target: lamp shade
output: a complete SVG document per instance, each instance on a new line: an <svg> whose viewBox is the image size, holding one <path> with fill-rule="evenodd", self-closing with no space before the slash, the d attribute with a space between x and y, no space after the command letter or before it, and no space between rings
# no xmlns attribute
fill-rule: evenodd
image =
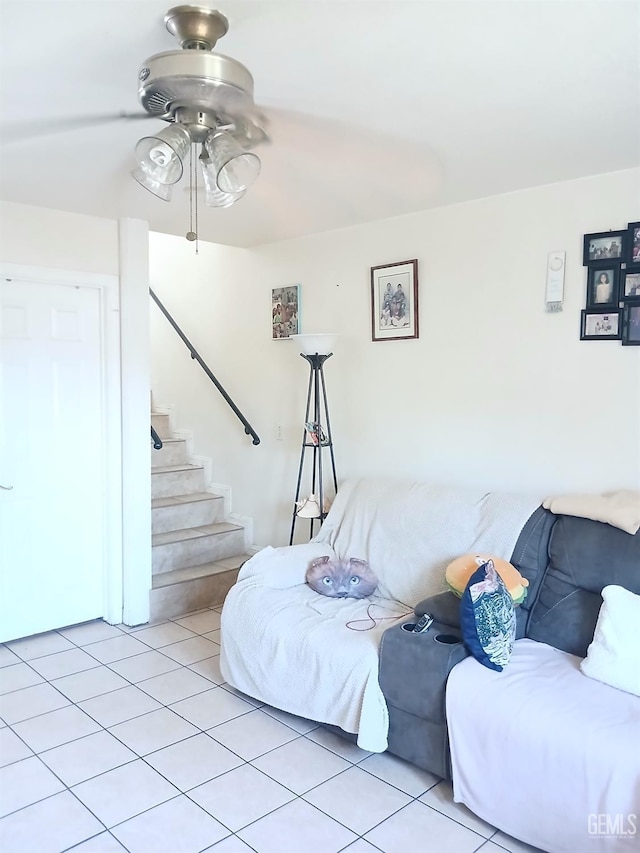
<svg viewBox="0 0 640 853"><path fill-rule="evenodd" d="M232 136L223 131L210 134L205 143L205 149L211 162L210 168L215 172L217 187L222 193L236 194L245 191L255 180L259 175L261 163L257 155L242 148Z"/></svg>
<svg viewBox="0 0 640 853"><path fill-rule="evenodd" d="M141 138L136 145L135 154L139 165L154 181L164 184L172 184L177 182L183 174L183 160L189 149L191 142L189 133L182 125L174 124L155 135Z"/></svg>
<svg viewBox="0 0 640 853"><path fill-rule="evenodd" d="M337 337L335 334L326 334L305 334L291 335L290 338L296 342L302 354L309 355L320 354L325 355L332 353Z"/></svg>
<svg viewBox="0 0 640 853"><path fill-rule="evenodd" d="M203 178L205 187L205 202L208 207L226 208L230 206L245 195L245 190L235 193L226 193L221 191L217 185L215 168L210 160L200 157L200 161L202 165Z"/></svg>
<svg viewBox="0 0 640 853"><path fill-rule="evenodd" d="M171 201L172 185L161 183L152 179L148 173L141 168L139 168L131 172L132 177L143 187L151 193L164 201Z"/></svg>

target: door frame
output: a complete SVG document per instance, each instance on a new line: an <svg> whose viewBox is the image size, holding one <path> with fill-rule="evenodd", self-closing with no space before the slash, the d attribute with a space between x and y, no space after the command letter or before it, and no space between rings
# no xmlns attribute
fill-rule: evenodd
<svg viewBox="0 0 640 853"><path fill-rule="evenodd" d="M121 405L120 310L119 276L0 262L0 277L42 284L75 286L95 289L99 292L100 305L103 436L103 461L105 480L105 495L103 519L103 619L112 624L121 624L123 615L122 462Z"/></svg>

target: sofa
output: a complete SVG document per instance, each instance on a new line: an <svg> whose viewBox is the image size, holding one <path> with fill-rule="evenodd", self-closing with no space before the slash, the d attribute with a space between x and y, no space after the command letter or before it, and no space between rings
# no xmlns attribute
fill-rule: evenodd
<svg viewBox="0 0 640 853"><path fill-rule="evenodd" d="M329 725L370 751L388 751L452 782L455 800L506 833L552 853L622 853L640 849L640 766L640 698L584 676L579 667L593 636L605 585L616 584L640 595L640 537L589 519L554 514L542 508L538 497L417 483L366 481L344 483L319 534L310 544L264 549L245 564L223 607L221 665L226 680L240 691L289 712ZM445 589L444 574L447 563L461 554L478 552L508 559L529 582L527 599L517 608L517 637L511 662L500 674L488 669L469 656L461 637L459 599ZM309 561L323 555L367 559L381 581L376 595L366 601L334 600L317 595L303 583ZM427 611L435 620L427 632L415 635L405 628Z"/></svg>

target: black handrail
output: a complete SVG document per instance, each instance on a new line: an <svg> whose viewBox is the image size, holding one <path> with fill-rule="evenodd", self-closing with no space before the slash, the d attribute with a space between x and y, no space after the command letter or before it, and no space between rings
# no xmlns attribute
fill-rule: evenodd
<svg viewBox="0 0 640 853"><path fill-rule="evenodd" d="M165 307L150 287L149 291L152 298L166 318L190 351L191 358L197 361L231 408L243 425L245 434L252 436L252 444L257 446L260 442L260 438L226 391L211 371L207 365Z"/></svg>
<svg viewBox="0 0 640 853"><path fill-rule="evenodd" d="M151 425L151 437L153 441L153 445L155 450L161 450L163 446L163 443L161 439L155 429Z"/></svg>

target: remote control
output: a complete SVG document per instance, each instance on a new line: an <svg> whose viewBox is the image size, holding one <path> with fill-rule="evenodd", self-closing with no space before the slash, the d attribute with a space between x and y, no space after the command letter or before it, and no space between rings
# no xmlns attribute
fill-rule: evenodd
<svg viewBox="0 0 640 853"><path fill-rule="evenodd" d="M414 626L413 633L421 633L426 632L434 621L434 617L429 613L425 613L418 621Z"/></svg>

